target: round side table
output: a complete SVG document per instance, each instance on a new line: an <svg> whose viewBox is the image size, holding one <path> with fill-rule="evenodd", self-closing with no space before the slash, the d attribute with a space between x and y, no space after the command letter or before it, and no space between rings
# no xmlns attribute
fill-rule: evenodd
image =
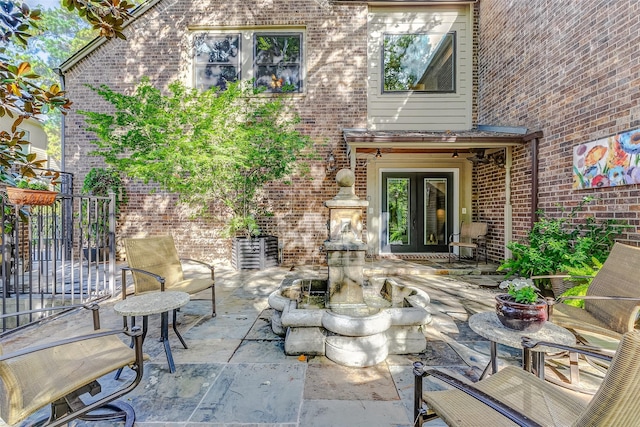
<svg viewBox="0 0 640 427"><path fill-rule="evenodd" d="M168 312L173 309L173 330L185 349L188 349L186 344L176 327L176 313L177 309L189 303L190 297L188 293L175 291L169 291L159 292L160 291L141 294L128 297L119 302L114 305L115 312L124 317L131 317L134 324L135 316L143 316L143 341L146 336L148 324L148 315L161 313L161 336L171 373L175 372L175 367L168 339Z"/></svg>
<svg viewBox="0 0 640 427"><path fill-rule="evenodd" d="M530 338L534 341L540 341L551 342L566 345L576 345L575 335L566 329L547 321L540 330L534 333L514 330L506 327L500 322L495 312L482 312L471 315L468 321L469 326L474 332L490 341L490 362L484 370L481 376L483 379L487 374L490 366L492 374L497 372L497 344L501 344L515 348L522 348L522 338L526 337ZM556 350L543 346L532 348L531 350L534 354L533 362L534 368L540 378L544 379L544 358L545 352L554 351Z"/></svg>

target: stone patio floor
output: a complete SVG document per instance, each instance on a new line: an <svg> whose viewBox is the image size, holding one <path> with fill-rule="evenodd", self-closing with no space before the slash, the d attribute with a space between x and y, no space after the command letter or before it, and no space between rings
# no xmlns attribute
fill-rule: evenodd
<svg viewBox="0 0 640 427"><path fill-rule="evenodd" d="M475 382L489 361L489 343L468 328L466 319L473 313L495 309L493 296L502 277L495 274L495 265L457 263L449 264L439 259L407 261L388 259L367 263L366 276L393 276L405 283L424 289L430 295L433 321L424 331L428 341L427 349L419 354L389 356L385 362L369 368L351 368L340 366L323 357L311 356L304 360L283 354L284 339L271 332L269 320L272 312L266 299L286 275L305 277L326 274L326 269L319 267L281 267L260 271L236 271L226 266L216 270L217 318L210 318L209 290L195 297L179 313L179 328L189 347L184 350L172 331L169 335L177 372L170 374L159 338L159 316L150 316L150 329L143 349L151 358L145 365L144 380L134 391L123 398L136 409L136 426L312 427L359 426L412 426L413 385L412 362L419 360L430 366L444 367ZM91 320L87 312L69 314L19 334L9 336L3 343L5 350L70 334L90 332ZM111 308L118 298L101 303L102 328L122 328L122 320ZM500 364L520 364L520 350L499 346ZM583 365L582 383L589 388L596 388L603 375ZM546 375L565 375L567 357L550 362ZM103 392L119 385L110 374L102 379ZM26 421L31 421L48 412L46 408ZM424 388L441 387L427 380ZM439 419L426 425L444 426ZM132 373L125 370L121 382ZM578 394L581 398L590 399L588 394Z"/></svg>

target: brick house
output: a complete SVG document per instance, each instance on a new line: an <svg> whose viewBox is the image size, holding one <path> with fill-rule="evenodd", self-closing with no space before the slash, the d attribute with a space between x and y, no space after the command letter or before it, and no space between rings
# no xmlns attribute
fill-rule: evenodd
<svg viewBox="0 0 640 427"><path fill-rule="evenodd" d="M280 237L285 264L324 262L321 245L326 238L327 211L322 203L336 195L335 171L350 167L356 172L356 194L370 201L365 220L369 255L429 253L447 251L446 239L464 220L489 222L489 258L497 260L505 258L505 242L525 236L538 208L557 215L560 206L573 206L587 194L599 197L586 214L604 218L616 217L638 226L638 184L574 190L573 150L576 146L640 127L640 106L635 95L640 85L640 67L633 48L640 44L638 4L627 1L561 3L552 8L545 1L507 2L498 0L450 1L255 0L251 1L152 0L141 7L125 31L127 40L95 40L60 66L67 90L77 109L94 111L107 108L85 85L106 84L119 91L129 91L145 75L160 88L177 79L199 88L222 84L225 78L253 79L268 86L272 74L296 87L295 99L304 131L312 137L321 160L312 165L312 181L293 178L293 185L270 184L265 198L274 215L262 220L263 231ZM229 259L230 241L219 238L220 220L190 218L173 194L155 193L139 182L128 182L130 201L121 214L118 233L123 237L173 233L184 254L207 259ZM100 159L85 156L92 148L82 117L72 112L64 119L64 167L80 181ZM640 239L635 228L620 240L634 244ZM291 55L279 55L287 45Z"/></svg>

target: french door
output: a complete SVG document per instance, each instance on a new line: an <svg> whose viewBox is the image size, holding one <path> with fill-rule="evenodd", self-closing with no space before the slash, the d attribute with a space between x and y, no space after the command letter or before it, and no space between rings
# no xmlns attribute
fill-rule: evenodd
<svg viewBox="0 0 640 427"><path fill-rule="evenodd" d="M447 243L448 237L452 232L453 218L453 172L382 172L382 216L381 239L383 252L400 253L442 252L448 251Z"/></svg>

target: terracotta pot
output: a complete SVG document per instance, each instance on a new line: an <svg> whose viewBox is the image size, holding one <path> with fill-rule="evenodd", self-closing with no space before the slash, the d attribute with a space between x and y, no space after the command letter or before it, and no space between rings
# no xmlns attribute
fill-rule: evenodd
<svg viewBox="0 0 640 427"><path fill-rule="evenodd" d="M547 310L547 304L544 300L540 299L535 303L531 304L516 303L509 294L500 294L495 296L496 302L496 312L500 321L505 327L516 330L533 333L541 329L544 324L547 320L548 315Z"/></svg>
<svg viewBox="0 0 640 427"><path fill-rule="evenodd" d="M34 205L47 206L52 205L55 201L58 193L56 192L44 190L36 190L13 187L7 187L6 189L9 202L15 205Z"/></svg>

